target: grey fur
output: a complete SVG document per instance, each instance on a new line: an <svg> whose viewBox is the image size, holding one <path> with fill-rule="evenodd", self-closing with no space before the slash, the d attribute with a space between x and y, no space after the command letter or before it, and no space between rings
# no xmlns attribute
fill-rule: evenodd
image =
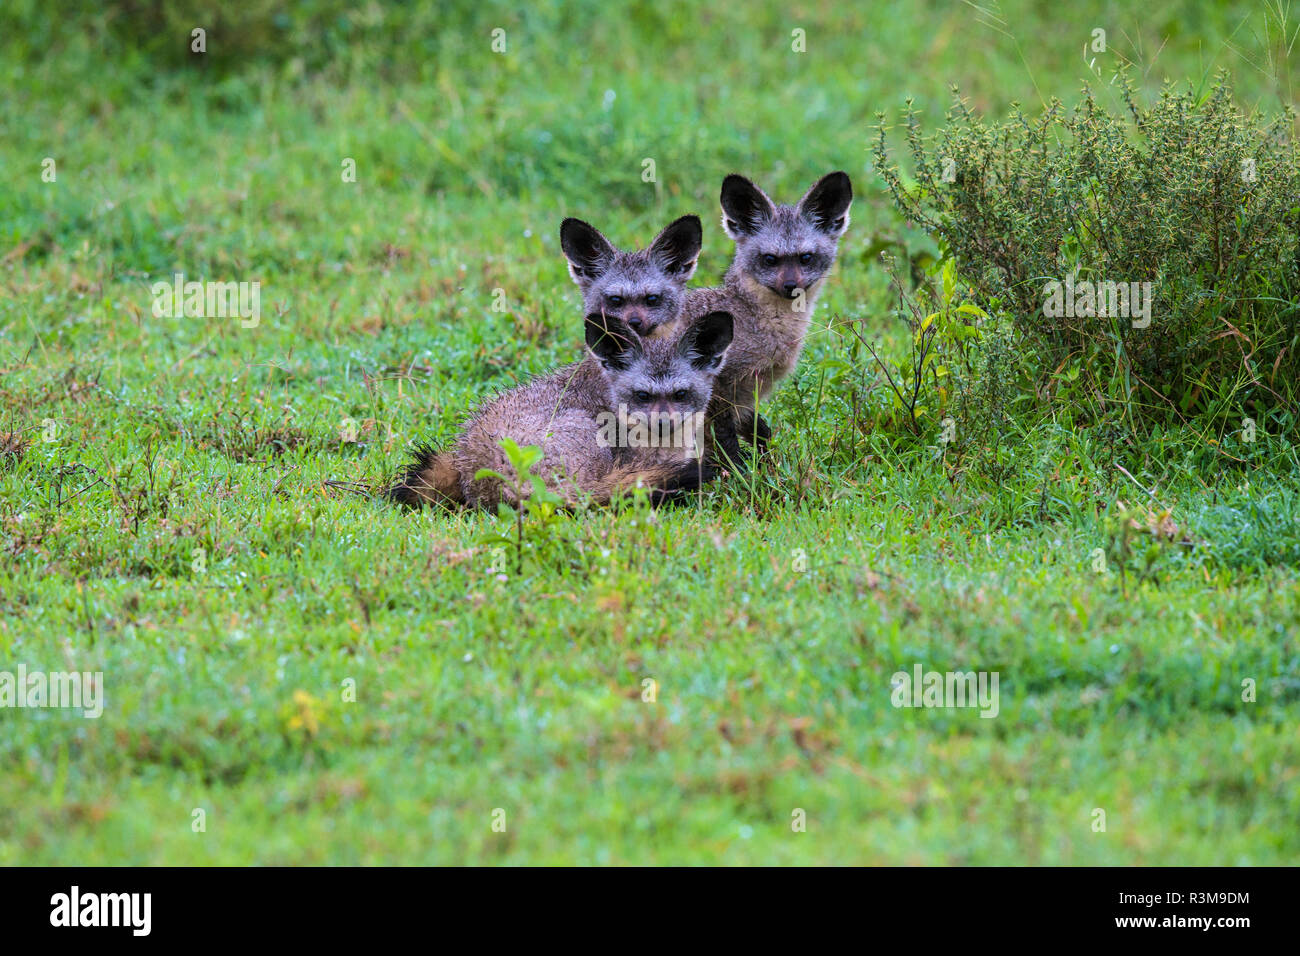
<svg viewBox="0 0 1300 956"><path fill-rule="evenodd" d="M606 447L599 438L613 420L654 412L677 420L706 410L731 337L732 318L726 313L711 313L671 335L645 340L619 320L595 314L586 317L589 358L509 391L481 407L468 422L450 456L459 475L466 505L493 508L500 502L518 503L512 487L494 477L474 478L481 468L512 476L511 464L498 442L508 436L521 445L539 445L544 456L533 471L568 503L588 496L600 503L640 483L651 489L670 490L690 481L691 473L704 470L700 458L667 441L652 447Z"/></svg>
<svg viewBox="0 0 1300 956"><path fill-rule="evenodd" d="M632 330L644 335L680 316L685 299L685 285L695 270L702 243L702 227L698 217L688 214L667 225L647 249L624 252L617 249L596 229L582 220L568 218L561 224L561 246L569 265L570 274L583 294L583 314L602 313L625 322Z"/></svg>
<svg viewBox="0 0 1300 956"><path fill-rule="evenodd" d="M687 323L715 309L732 313L736 331L726 363L716 383L708 416L726 450L736 458L735 432L746 433L754 427L757 403L769 395L777 382L796 367L819 292L834 262L840 237L848 227L852 192L849 176L837 171L820 178L796 205L778 205L749 180L734 174L725 178L721 192L724 231L736 242L736 252L721 286L688 290L680 322ZM804 289L801 312L798 301L786 288Z"/></svg>
<svg viewBox="0 0 1300 956"><path fill-rule="evenodd" d="M584 294L588 358L505 392L482 404L471 416L449 453L422 449L390 494L395 500L414 507L427 503L492 507L499 501L513 501L513 491L495 478L474 479L480 468L511 475L509 462L499 444L503 437L544 448L544 458L534 469L569 502L585 496L601 502L639 483L661 490L674 490L708 479L709 469L677 447L624 448L601 445L601 427L609 415L660 407L681 414L706 411L732 333L732 316L700 316L688 324L676 322L686 296L685 285L695 267L703 235L698 216L685 216L666 227L648 249L622 253L589 224L569 218L561 226L561 242L573 277ZM643 341L641 335L667 324L671 334ZM639 399L638 392L653 396L649 402Z"/></svg>

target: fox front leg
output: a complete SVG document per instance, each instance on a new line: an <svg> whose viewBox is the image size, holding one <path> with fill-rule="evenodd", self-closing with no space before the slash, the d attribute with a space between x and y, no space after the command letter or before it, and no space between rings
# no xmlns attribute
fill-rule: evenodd
<svg viewBox="0 0 1300 956"><path fill-rule="evenodd" d="M771 438L771 430L770 426L760 413L752 412L745 420L739 428L739 433L748 441L753 443L756 451L759 456L765 455Z"/></svg>
<svg viewBox="0 0 1300 956"><path fill-rule="evenodd" d="M728 415L726 418L719 418L713 422L713 453L711 457L716 465L728 467L738 472L744 472L746 463L745 458L741 448L737 423Z"/></svg>
<svg viewBox="0 0 1300 956"><path fill-rule="evenodd" d="M770 426L761 416L750 412L739 422L731 418L714 422L713 438L715 450L720 449L725 457L717 463L728 465L741 474L751 465L751 456L765 456L771 434ZM740 438L753 445L752 449L742 446Z"/></svg>

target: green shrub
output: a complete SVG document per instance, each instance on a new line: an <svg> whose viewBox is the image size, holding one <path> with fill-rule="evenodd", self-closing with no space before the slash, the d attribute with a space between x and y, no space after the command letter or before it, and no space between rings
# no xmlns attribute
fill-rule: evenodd
<svg viewBox="0 0 1300 956"><path fill-rule="evenodd" d="M1296 294L1300 181L1290 112L1267 124L1238 110L1223 75L1203 97L1166 87L1153 108L1140 108L1127 77L1119 75L1119 110L1109 112L1086 87L1080 104L1069 113L1055 100L1033 121L1017 108L1006 122L985 123L957 96L946 127L927 140L909 102L905 118L916 179L910 181L889 159L883 117L875 160L902 215L931 233L971 285L974 301L989 312L1005 311L1039 383L1070 374L1070 395L1094 419L1128 418L1131 424L1179 421L1205 416L1221 424L1276 407L1294 407L1300 363ZM1137 282L1126 316L1119 286Z"/></svg>
<svg viewBox="0 0 1300 956"><path fill-rule="evenodd" d="M850 342L850 366L872 365L879 372L877 394L885 400L874 418L873 428L924 439L955 463L976 450L975 462L996 479L1013 466L1002 453L1013 440L1016 423L1012 407L1018 393L1029 390L1014 343L1014 335L996 315L990 315L962 295L968 284L957 277L954 259L947 258L927 271L912 262L912 275L918 285L909 289L895 269L893 255L882 255L897 305L892 314L907 326L906 350L900 357L882 356L865 335L865 321L861 319L844 324L856 341Z"/></svg>

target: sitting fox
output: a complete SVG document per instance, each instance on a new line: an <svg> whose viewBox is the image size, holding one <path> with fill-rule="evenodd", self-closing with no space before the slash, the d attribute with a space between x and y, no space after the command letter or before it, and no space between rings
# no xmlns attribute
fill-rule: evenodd
<svg viewBox="0 0 1300 956"><path fill-rule="evenodd" d="M686 216L667 226L646 251L620 252L589 224L568 218L561 227L561 242L575 280L583 290L588 358L504 393L476 410L449 453L423 447L389 496L412 507L430 503L491 507L514 496L509 486L494 478L474 479L480 468L509 474L509 463L498 443L507 436L520 445L538 445L545 451L538 473L569 502L585 495L600 503L640 483L662 495L693 487L710 474L690 445L694 437L692 423L705 412L732 335L732 316L721 312L701 315L695 321L675 325L672 335L648 341L639 334L673 322L680 312L703 239L698 217ZM667 432L650 436L645 423L668 424ZM632 435L641 447L624 447Z"/></svg>
<svg viewBox="0 0 1300 956"><path fill-rule="evenodd" d="M764 445L771 431L756 411L757 403L768 396L777 382L796 367L819 291L835 260L839 239L848 227L852 190L848 175L834 171L815 183L795 206L776 204L750 180L732 173L723 180L720 199L724 232L736 242L735 255L721 287L689 289L680 322L690 322L693 318L720 309L732 313L736 326L726 365L718 379L708 415L717 444L734 463L740 464L739 435Z"/></svg>

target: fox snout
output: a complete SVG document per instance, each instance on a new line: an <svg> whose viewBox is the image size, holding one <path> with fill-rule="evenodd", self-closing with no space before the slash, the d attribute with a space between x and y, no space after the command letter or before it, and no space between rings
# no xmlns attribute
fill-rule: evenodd
<svg viewBox="0 0 1300 956"><path fill-rule="evenodd" d="M806 289L806 279L802 270L794 266L789 266L781 269L777 281L777 292L788 298L794 299L798 290Z"/></svg>
<svg viewBox="0 0 1300 956"><path fill-rule="evenodd" d="M651 309L636 305L629 305L619 308L602 307L600 313L606 320L618 321L626 324L629 330L644 338L649 337L654 330L663 324Z"/></svg>
<svg viewBox="0 0 1300 956"><path fill-rule="evenodd" d="M619 316L633 331L643 335L652 330L656 324L648 309L636 306L630 306Z"/></svg>

